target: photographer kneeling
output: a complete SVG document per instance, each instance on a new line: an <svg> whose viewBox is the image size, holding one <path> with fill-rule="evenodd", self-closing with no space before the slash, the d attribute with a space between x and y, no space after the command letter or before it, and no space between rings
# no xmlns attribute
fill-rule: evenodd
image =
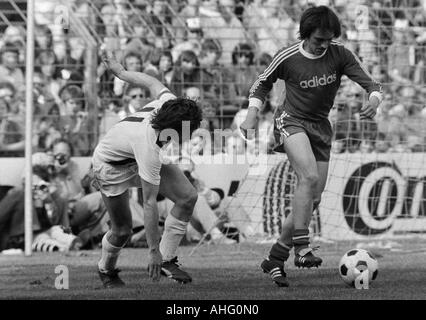
<svg viewBox="0 0 426 320"><path fill-rule="evenodd" d="M33 206L33 238L32 249L35 251L59 251L78 250L82 244L81 239L69 233L69 225L67 201L59 196L55 187L50 182L50 174L49 155L42 153L37 153L32 156L33 168L32 188ZM24 249L25 225L25 191L23 185L10 190L0 203L0 250L16 248Z"/></svg>

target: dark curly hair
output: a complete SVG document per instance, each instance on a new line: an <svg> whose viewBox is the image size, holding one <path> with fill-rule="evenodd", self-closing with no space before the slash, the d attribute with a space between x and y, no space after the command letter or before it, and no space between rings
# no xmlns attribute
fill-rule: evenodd
<svg viewBox="0 0 426 320"><path fill-rule="evenodd" d="M312 7L303 12L300 22L300 27L299 31L300 35L300 39L307 39L316 29L332 31L334 34L335 39L341 36L341 27L340 22L337 16L331 9L326 6L319 6L317 7Z"/></svg>
<svg viewBox="0 0 426 320"><path fill-rule="evenodd" d="M160 109L155 113L151 121L153 128L160 131L167 129L172 129L179 133L180 137L182 134L182 121L190 121L190 133L191 133L200 127L200 123L202 119L202 112L196 102L190 99L184 98L177 98L168 101L164 103Z"/></svg>

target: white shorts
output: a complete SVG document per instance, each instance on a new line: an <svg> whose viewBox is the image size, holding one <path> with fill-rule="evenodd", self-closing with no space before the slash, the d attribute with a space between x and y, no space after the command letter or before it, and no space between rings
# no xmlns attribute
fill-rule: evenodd
<svg viewBox="0 0 426 320"><path fill-rule="evenodd" d="M121 195L130 188L134 187L141 188L142 186L140 177L138 173L138 167L136 162L122 165L113 165L94 159L92 161L92 168L90 174L93 186L103 194L108 197Z"/></svg>

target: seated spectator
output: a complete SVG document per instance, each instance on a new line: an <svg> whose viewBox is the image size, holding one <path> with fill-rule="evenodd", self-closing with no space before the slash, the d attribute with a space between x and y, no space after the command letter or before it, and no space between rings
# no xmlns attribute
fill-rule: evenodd
<svg viewBox="0 0 426 320"><path fill-rule="evenodd" d="M51 182L55 187L59 195L68 202L70 226L74 234L77 234L82 240L84 246L108 230L105 225L107 219L105 218L106 210L100 193L90 188L89 183L82 184L87 181L81 179L82 175L82 170L72 158L73 152L73 147L67 140L59 139L54 142L51 150L52 162L54 170L51 176Z"/></svg>
<svg viewBox="0 0 426 320"><path fill-rule="evenodd" d="M235 6L234 1L228 0L221 0L219 1L213 0L202 1L200 5L199 12L200 26L203 32L205 38L210 38L217 39L219 42L223 51L221 56L219 62L225 65L229 65L232 60L231 53L233 49L242 39L245 40L246 36L245 30L240 20L235 15L233 11Z"/></svg>
<svg viewBox="0 0 426 320"><path fill-rule="evenodd" d="M2 99L8 103L9 104L11 104L13 101L16 93L16 89L12 83L8 82L0 82L0 99Z"/></svg>
<svg viewBox="0 0 426 320"><path fill-rule="evenodd" d="M205 69L212 73L217 72L221 72L222 66L218 61L222 53L222 50L218 41L214 39L204 39L202 43L202 49L199 55L200 66Z"/></svg>
<svg viewBox="0 0 426 320"><path fill-rule="evenodd" d="M126 91L123 97L123 105L122 109L118 113L119 118L122 119L133 113L140 111L146 104L152 100L150 97L150 93L149 89L133 85L127 85Z"/></svg>
<svg viewBox="0 0 426 320"><path fill-rule="evenodd" d="M222 106L218 115L222 124L222 128L230 128L232 124L232 119L241 107L248 103L248 97L251 86L257 78L258 73L254 64L254 53L252 47L248 44L243 43L236 46L232 53L232 62L233 66L230 70L229 90L230 104Z"/></svg>
<svg viewBox="0 0 426 320"><path fill-rule="evenodd" d="M68 39L69 50L67 51L67 55L64 62L64 68L61 72L63 80L65 78L67 84L73 84L79 86L81 86L84 80L83 76L85 71L85 59L86 45L85 40L77 36L73 36Z"/></svg>
<svg viewBox="0 0 426 320"><path fill-rule="evenodd" d="M122 36L121 38L125 38L123 32L119 27L121 20L118 16L117 8L111 3L107 3L101 7L100 11L101 15L100 14L101 20L97 28L101 28L103 30L98 30L98 33L103 35L103 42L109 50L114 51L121 50L120 36L119 38L118 35Z"/></svg>
<svg viewBox="0 0 426 320"><path fill-rule="evenodd" d="M61 118L61 133L63 137L70 141L75 149L75 155L85 155L89 152L89 148L87 112L84 111L84 95L82 91L78 86L72 85L67 85L61 89L59 93L61 100L62 112L63 116Z"/></svg>
<svg viewBox="0 0 426 320"><path fill-rule="evenodd" d="M199 61L197 57L194 52L190 51L184 51L180 56L174 67L174 71L171 83L171 91L175 93L178 96L183 96L185 89L191 87L198 87L201 91L201 99L212 97L214 97L214 81L212 76L202 69L200 67Z"/></svg>
<svg viewBox="0 0 426 320"><path fill-rule="evenodd" d="M69 223L66 200L62 199L55 191L49 180L49 169L44 164L44 159L45 154L33 154L33 176L32 180L33 188L33 242L32 246L34 251L59 251L78 250L81 246L81 239L71 234L64 232L69 227ZM12 248L24 248L24 228L25 214L24 210L25 198L25 193L23 185L10 190L0 203L0 233L2 234L0 246L0 250Z"/></svg>
<svg viewBox="0 0 426 320"><path fill-rule="evenodd" d="M179 60L179 58L184 51L190 51L194 52L197 57L200 54L202 49L202 44L204 36L201 28L198 23L197 25L188 28L187 34L185 40L180 42L173 46L171 50L174 64Z"/></svg>
<svg viewBox="0 0 426 320"><path fill-rule="evenodd" d="M73 154L73 147L70 142L64 139L58 139L52 143L51 153L53 157L55 173L51 180L56 186L61 197L68 200L75 199L80 199L84 195L84 191L81 185L81 175L80 169L77 164L72 158Z"/></svg>
<svg viewBox="0 0 426 320"><path fill-rule="evenodd" d="M15 122L9 119L8 113L10 112L10 107L6 100L0 98L0 157L20 157L24 156L25 143L24 139L24 135L20 126Z"/></svg>
<svg viewBox="0 0 426 320"><path fill-rule="evenodd" d="M25 30L22 26L18 26L10 25L4 30L3 36L0 39L0 49L4 44L8 43L13 45L16 47L20 48L24 48L25 46L25 38L26 34ZM21 59L18 60L21 61Z"/></svg>
<svg viewBox="0 0 426 320"><path fill-rule="evenodd" d="M213 76L214 82L216 83L214 95L215 94L214 101L218 102L216 109L220 106L221 108L228 109L234 106L229 106L234 103L235 92L233 84L233 78L232 71L224 65L218 62L222 54L222 49L219 42L215 39L205 39L202 44L202 50L199 57L200 65L204 70Z"/></svg>
<svg viewBox="0 0 426 320"><path fill-rule="evenodd" d="M199 87L189 87L184 90L184 96L195 101L199 103L201 110L202 108L203 118L205 120L205 124L204 128L208 130L213 131L213 129L219 128L219 124L218 120L216 116L218 108L218 104L214 102L214 101L210 96L203 98L202 96L202 92Z"/></svg>
<svg viewBox="0 0 426 320"><path fill-rule="evenodd" d="M51 148L54 141L61 138L61 132L60 123L61 125L59 105L53 104L48 110L46 115L35 121L34 130L38 135L38 144L37 146L39 150L48 150Z"/></svg>
<svg viewBox="0 0 426 320"><path fill-rule="evenodd" d="M132 37L128 39L128 41L125 46L124 55L130 52L138 52L141 56L145 56L153 50L152 46L155 42L157 37L156 37L154 32L146 23L141 16L137 15L132 15L129 20L129 24L133 29L131 33Z"/></svg>
<svg viewBox="0 0 426 320"><path fill-rule="evenodd" d="M233 79L236 96L235 97L234 104L240 106L246 102L251 86L255 81L257 77L258 72L254 64L254 52L252 46L248 44L244 43L239 43L234 49L232 53L232 66L233 64L232 72L234 76Z"/></svg>
<svg viewBox="0 0 426 320"><path fill-rule="evenodd" d="M0 49L1 62L0 67L0 81L6 81L12 83L15 87L19 93L23 93L25 89L24 75L18 64L19 62L19 51L17 47L11 44L7 43Z"/></svg>
<svg viewBox="0 0 426 320"><path fill-rule="evenodd" d="M142 70L142 60L140 55L134 52L129 52L123 59L123 64L127 71L141 72ZM126 88L127 83L121 80L117 77L115 77L114 80L114 94L119 97L122 96Z"/></svg>
<svg viewBox="0 0 426 320"><path fill-rule="evenodd" d="M59 72L58 65L59 63L53 51L42 51L39 55L35 60L34 81L34 88L38 91L39 95L39 103L49 108L55 103L60 104L59 91L64 81L63 81ZM44 114L48 111L44 112Z"/></svg>
<svg viewBox="0 0 426 320"><path fill-rule="evenodd" d="M159 78L162 83L166 86L169 87L171 84L172 79L173 75L173 59L171 53L168 51L163 51L160 56L159 63Z"/></svg>
<svg viewBox="0 0 426 320"><path fill-rule="evenodd" d="M53 49L53 35L51 30L50 29L47 25L36 25L34 29L35 45L35 56L38 57L41 53L45 51L49 51Z"/></svg>

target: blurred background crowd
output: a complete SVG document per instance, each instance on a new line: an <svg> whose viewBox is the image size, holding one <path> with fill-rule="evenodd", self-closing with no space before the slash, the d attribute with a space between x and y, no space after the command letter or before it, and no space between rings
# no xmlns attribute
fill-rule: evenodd
<svg viewBox="0 0 426 320"><path fill-rule="evenodd" d="M341 41L355 52L372 75L383 84L385 98L374 121L360 121L358 112L366 98L364 91L348 79L344 79L329 118L335 129L333 152L422 152L425 148L426 128L425 84L426 0L379 0L375 1L313 0L84 0L61 1L36 0L33 146L38 151L51 150L53 141L60 139L68 140L73 148L73 156L90 156L100 137L115 123L130 113L134 112L153 98L147 88L131 86L114 77L100 61L99 50L101 44L114 51L126 69L145 72L159 79L178 96L187 96L199 101L204 113L203 127L212 132L216 129L236 129L245 116L248 92L255 79L271 61L274 54L282 47L297 41L299 16L307 7L322 4L330 5L339 14L343 27ZM0 156L23 156L24 151L26 0L0 1ZM258 140L267 144L274 111L285 97L284 83L277 81L260 115L259 124L265 133ZM227 137L227 144L213 144L212 151L237 153L245 150L243 139L236 133ZM190 148L193 154L203 148Z"/></svg>

